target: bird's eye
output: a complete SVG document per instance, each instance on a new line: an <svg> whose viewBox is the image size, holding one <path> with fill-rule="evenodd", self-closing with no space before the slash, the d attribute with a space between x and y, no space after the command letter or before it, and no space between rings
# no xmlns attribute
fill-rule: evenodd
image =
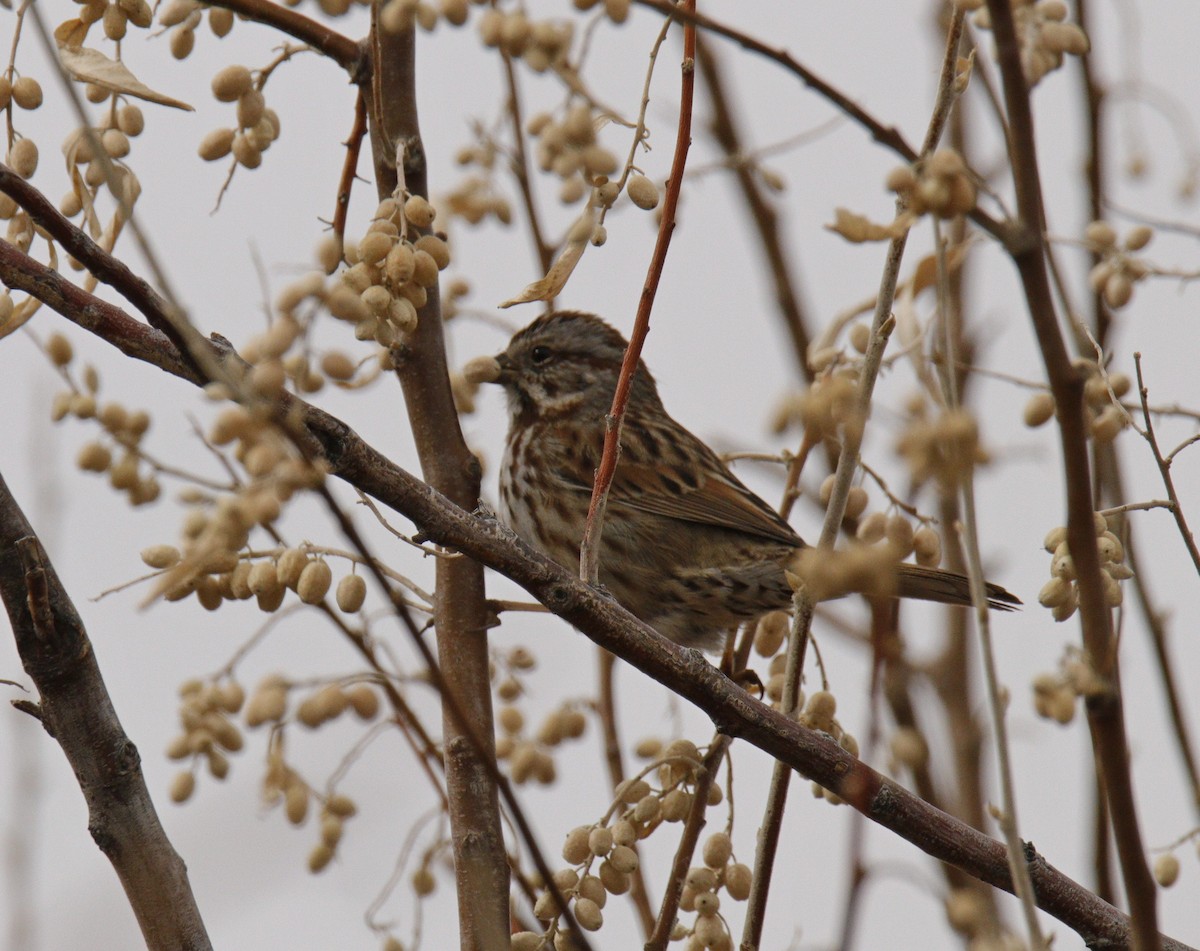
<svg viewBox="0 0 1200 951"><path fill-rule="evenodd" d="M551 352L549 348L545 346L537 346L532 349L530 356L532 361L535 365L541 365L546 363L551 357Z"/></svg>

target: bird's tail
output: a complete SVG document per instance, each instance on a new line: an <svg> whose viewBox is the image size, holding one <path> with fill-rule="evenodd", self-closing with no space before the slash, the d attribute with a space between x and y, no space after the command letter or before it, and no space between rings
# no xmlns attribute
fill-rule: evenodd
<svg viewBox="0 0 1200 951"><path fill-rule="evenodd" d="M911 598L948 604L968 606L972 603L968 578L955 572L905 563L898 566L898 595L903 598ZM989 607L995 610L1013 611L1022 604L1019 598L998 585L985 583Z"/></svg>

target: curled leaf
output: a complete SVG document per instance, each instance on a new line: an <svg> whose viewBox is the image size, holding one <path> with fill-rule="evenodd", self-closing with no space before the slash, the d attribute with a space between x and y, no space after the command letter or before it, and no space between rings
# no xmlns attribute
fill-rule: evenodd
<svg viewBox="0 0 1200 951"><path fill-rule="evenodd" d="M74 18L63 21L54 31L54 37L59 47L69 47L76 48L81 46L87 35L89 28L80 18Z"/></svg>
<svg viewBox="0 0 1200 951"><path fill-rule="evenodd" d="M148 101L188 111L194 111L190 105L154 90L139 81L122 62L111 59L97 50L61 44L59 51L60 61L73 79L105 88L111 91Z"/></svg>
<svg viewBox="0 0 1200 951"><path fill-rule="evenodd" d="M0 324L0 339L7 337L26 324L33 316L41 306L41 301L33 297L28 297L17 304L7 321Z"/></svg>
<svg viewBox="0 0 1200 951"><path fill-rule="evenodd" d="M565 247L544 277L530 284L517 296L501 303L499 307L506 308L521 303L551 300L559 295L582 256L588 244L594 229L594 216L590 208L572 225Z"/></svg>
<svg viewBox="0 0 1200 951"><path fill-rule="evenodd" d="M891 240L906 232L910 221L899 219L888 225L882 225L872 222L866 217L839 207L835 212L835 223L824 225L826 229L840 235L851 243L863 243L877 241Z"/></svg>

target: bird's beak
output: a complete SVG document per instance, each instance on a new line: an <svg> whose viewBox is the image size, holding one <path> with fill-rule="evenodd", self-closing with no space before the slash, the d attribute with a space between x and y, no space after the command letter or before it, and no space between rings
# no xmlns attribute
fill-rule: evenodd
<svg viewBox="0 0 1200 951"><path fill-rule="evenodd" d="M506 383L511 378L512 364L509 358L505 352L501 352L493 357L499 369L499 374L491 382L502 384Z"/></svg>

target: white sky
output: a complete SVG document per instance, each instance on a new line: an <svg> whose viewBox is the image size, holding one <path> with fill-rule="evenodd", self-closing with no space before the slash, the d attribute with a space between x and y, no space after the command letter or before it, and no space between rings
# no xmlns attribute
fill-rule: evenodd
<svg viewBox="0 0 1200 951"><path fill-rule="evenodd" d="M239 604L208 615L190 602L137 611L137 589L94 602L100 592L141 574L140 548L177 539L181 508L169 501L136 512L71 463L94 430L74 420L52 428L47 419L57 380L25 335L0 345L0 470L38 528L85 619L120 717L139 750L166 829L185 860L215 947L376 948L360 919L389 874L410 826L433 802L407 751L389 733L351 770L342 789L360 803L332 868L315 878L303 866L316 829L294 830L257 800L265 736L252 733L223 785L203 775L197 796L182 809L166 801L174 766L160 752L174 734L177 684L221 667L263 617ZM210 215L225 169L194 157L199 139L233 113L208 95L209 77L225 63L266 64L278 40L263 28L241 22L223 42L202 29L190 60L171 61L161 40L125 42L124 58L143 81L196 105L193 115L146 106L147 128L130 157L145 189L138 211L197 326L241 342L264 325L256 255L274 292L308 264L332 206L354 96L337 67L304 55L277 71L265 93L284 130L256 173L238 172L219 212ZM1021 427L1025 390L981 378L972 388L994 463L978 482L984 556L990 575L1033 606L995 620L1001 677L1013 694L1010 723L1023 835L1063 872L1089 882L1091 759L1085 724L1060 729L1033 716L1028 683L1079 640L1076 624L1057 625L1034 603L1049 566L1040 539L1063 517L1054 433ZM729 181L712 174L689 184L645 354L674 416L721 449L779 450L795 439L766 432L771 407L796 379L763 264ZM87 834L83 801L61 754L27 716L0 714L0 761L34 771L33 785L0 781L0 828L32 838L26 909L7 907L17 885L0 871L0 922L26 913L38 939L19 951L77 946L116 950L141 941L114 874ZM916 144L922 136L941 54L929 4L712 2L700 7L786 49ZM780 203L805 302L820 323L874 292L883 249L848 245L822 228L839 205L885 220L892 203L881 182L896 160L847 121L817 141L767 161L788 183ZM788 815L764 947L825 947L837 937L850 811L816 802L800 780ZM1142 829L1148 847L1167 845L1198 823L1174 751L1142 623L1130 616L1122 643L1123 678ZM420 37L421 116L435 193L463 174L450 161L476 119L491 125L502 103L499 63L478 50L471 27ZM889 870L873 879L862 907L859 948L954 946L939 909L941 875L914 847L872 827L866 855ZM1119 321L1113 368L1133 372L1132 351L1141 350L1154 402L1200 406L1194 370L1194 288L1165 280L1139 290ZM1200 13L1192 3L1141 4L1135 30L1107 3L1094 11L1100 70L1113 81L1138 61L1138 77L1192 104L1198 79L1191 39L1200 33ZM68 329L79 355L99 367L103 397L152 410L155 421L145 447L156 456L214 474L187 421L213 414L191 389ZM587 253L562 300L629 329L654 235L652 218L627 207L609 219L609 245ZM1030 380L1043 379L1014 270L986 241L975 248L971 320L990 368ZM784 71L718 43L749 145L761 147L820 125L834 112ZM1052 234L1078 235L1084 221L1076 73L1071 66L1045 80L1035 103ZM593 693L592 646L557 620L513 616L494 635L497 646L530 645L541 662L528 684L530 713ZM1136 184L1123 177L1127 125L1115 121L1108 142L1115 200L1156 216L1195 221L1196 210L1175 197L1184 162L1174 136L1190 134L1182 124L1144 110L1131 128L1146 139L1150 175ZM1191 630L1200 618L1195 575L1166 512L1148 512L1135 521L1162 609L1169 614L1177 670L1186 693L1200 658ZM525 790L524 801L552 855L569 827L593 821L606 809L593 726L584 739L559 750L559 787ZM536 277L527 239L517 229L455 227L452 273L471 276L473 306L489 309ZM246 686L277 670L298 678L351 672L356 660L332 631L304 615L280 627L243 665ZM657 17L637 9L624 29L598 29L587 75L601 99L633 115ZM397 387L387 379L363 395L322 394L323 404L404 466L416 465ZM44 84L48 104L19 122L43 147L36 184L56 198L66 187L56 147L72 124L33 37L25 37L17 64ZM627 668L618 677L627 737L682 728L696 742L712 735L703 718ZM674 133L679 46L668 44L658 66L650 115L654 149L640 164L654 179L666 176ZM862 735L868 670L860 651L817 629L846 727ZM904 485L891 451L912 379L906 367L883 379L865 457ZM770 764L752 749L737 750L735 848L748 864ZM317 786L360 731L341 721L317 734L294 730L288 757ZM1182 881L1160 901L1163 931L1185 941L1200 942L1195 853L1184 847ZM492 499L505 422L499 392L485 392L464 430L491 463L484 489ZM1163 497L1148 452L1134 433L1122 438L1131 500ZM451 948L456 926L446 873L424 915L425 949ZM506 334L466 320L451 327L452 362L501 349ZM308 502L284 524L289 539L342 545ZM906 608L908 638L920 657L940 644L936 611ZM1192 268L1194 240L1160 236L1149 252L1162 267ZM594 948L629 948L637 941L630 916L614 909ZM1196 449L1174 467L1184 504L1195 509ZM737 471L768 498L778 497L778 473L743 463ZM385 910L406 942L414 916L404 888ZM708 107L699 95L692 168L715 157L702 132ZM570 222L545 178L541 203L553 233ZM0 637L0 677L27 683L9 639ZM660 881L672 844L663 830L648 857L650 882ZM555 85L544 77L526 82L526 106L555 103ZM980 169L1001 165L992 129L978 132ZM359 185L352 217L359 231L374 205L371 185ZM429 583L432 569L391 546L396 566ZM793 520L803 535L818 533L819 511L803 503ZM1047 918L1058 950L1083 947L1076 935ZM1189 425L1164 423L1162 439L1170 447L1193 432ZM40 336L66 325L47 311L33 322ZM623 155L628 135L610 126L603 141ZM520 596L505 579L491 577L489 595ZM402 634L383 621L375 631L404 650ZM341 326L328 328L326 342L354 346ZM55 22L76 8L62 2L44 4ZM917 231L911 255L929 248L928 231ZM1066 251L1081 299L1078 252ZM362 17L341 24L350 36L363 30ZM412 692L437 723L427 691ZM724 822L723 807L710 813L710 830ZM738 934L741 910L724 906ZM542 14L568 5L531 3ZM505 312L518 325L534 312Z"/></svg>

